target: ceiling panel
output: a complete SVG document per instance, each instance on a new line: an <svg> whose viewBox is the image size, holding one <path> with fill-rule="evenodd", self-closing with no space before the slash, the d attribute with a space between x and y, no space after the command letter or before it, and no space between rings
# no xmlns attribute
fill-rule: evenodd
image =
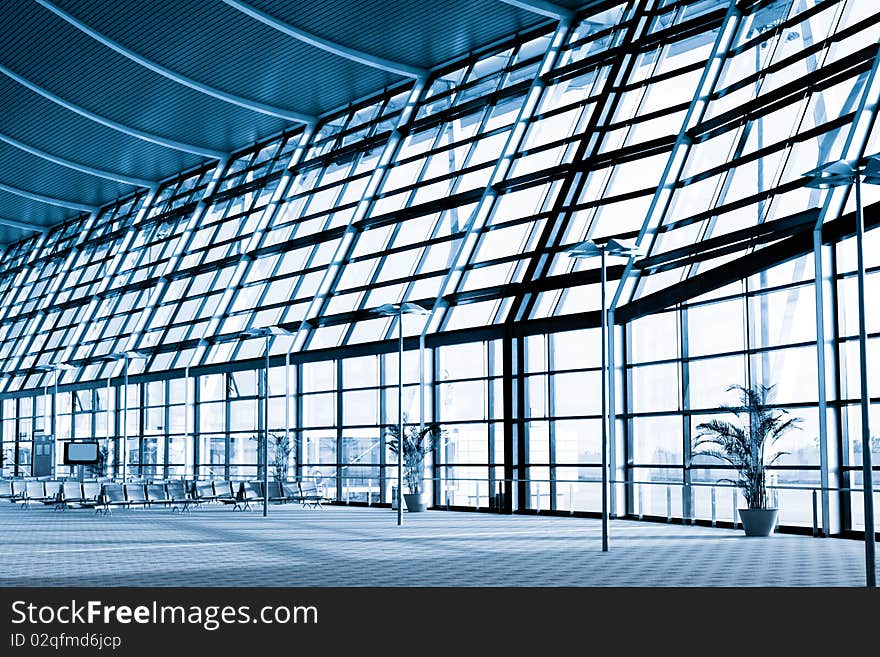
<svg viewBox="0 0 880 657"><path fill-rule="evenodd" d="M75 165L147 181L159 181L204 162L205 155L192 154L129 134L122 128L221 154L231 153L295 125L298 121L270 115L272 110L295 115L322 116L405 81L406 76L303 41L262 22L222 0L4 0L0 5L0 63L12 76L0 74L0 135L22 143L25 149L0 141L0 181L45 196L93 204L108 203L131 190L131 186L55 163L24 150L28 147ZM501 0L433 0L428 4L403 0L308 0L304 1L248 0L250 6L295 29L370 57L427 70L550 19ZM0 217L46 224L58 222L73 212L3 192L0 196ZM0 244L22 237L21 230L2 228ZM94 117L101 117L120 125L104 125ZM220 99L216 94L234 97L238 102ZM54 93L62 102L45 97Z"/></svg>

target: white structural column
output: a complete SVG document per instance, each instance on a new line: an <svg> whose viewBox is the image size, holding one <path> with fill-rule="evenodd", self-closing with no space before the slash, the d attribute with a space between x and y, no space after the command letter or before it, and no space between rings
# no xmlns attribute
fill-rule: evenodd
<svg viewBox="0 0 880 657"><path fill-rule="evenodd" d="M34 0L39 4L66 22L103 45L141 66L155 73L193 90L233 105L274 117L301 123L309 123L314 121L314 117L236 95L211 86L183 75L145 57L102 34L74 16L46 0Z"/></svg>
<svg viewBox="0 0 880 657"><path fill-rule="evenodd" d="M822 227L826 221L836 219L842 214L850 187L833 187L828 190L813 229L813 257L815 272L815 302L817 342L817 382L819 413L820 469L822 528L825 537L841 530L841 519L838 510L840 505L830 503L839 501L839 495L830 490L839 487L839 477L840 456L835 444L828 441L828 408L827 399L828 381L833 381L835 372L828 372L829 363L834 363L834 334L832 328L836 320L832 315L834 305L826 301L826 292L835 295L835 287L829 253L823 244ZM842 159L855 161L864 155L877 114L880 95L880 56L875 56L856 114L844 146Z"/></svg>
<svg viewBox="0 0 880 657"><path fill-rule="evenodd" d="M319 318L339 273L351 251L357 231L356 224L365 217L377 190L402 138L401 128L407 124L418 102L425 84L425 79L420 79L415 82L405 105L376 165L365 189L338 243L333 256L322 276L318 289L310 302L303 320L295 332L291 349L298 352L302 350L313 328L313 321Z"/></svg>
<svg viewBox="0 0 880 657"><path fill-rule="evenodd" d="M247 242L231 279L205 331L206 338L216 335L221 321L227 314L252 259L251 252L258 248L289 191L296 177L295 168L301 161L310 144L316 125L312 123L306 126L300 135L298 144L292 155L273 195L262 214L252 236ZM191 364L200 364L208 345L202 342L196 349Z"/></svg>
<svg viewBox="0 0 880 657"><path fill-rule="evenodd" d="M486 225L497 194L493 186L505 178L525 134L528 123L538 106L542 94L546 86L543 76L553 68L566 41L570 26L568 21L562 20L553 34L550 44L534 77L529 90L511 129L504 147L481 197L465 226L465 235L461 240L453 258L453 263L442 282L429 316L422 330L422 335L436 331L442 318L442 311L449 305L444 297L456 290L477 245L481 231Z"/></svg>
<svg viewBox="0 0 880 657"><path fill-rule="evenodd" d="M224 158L217 163L211 179L205 188L197 206L190 217L185 228L177 242L175 250L166 263L164 269L151 293L146 306L142 309L134 329L130 334L127 345L123 351L130 351L135 349L145 326L157 307L181 257L187 252L192 238L199 226L210 203L210 198L213 194L227 166L228 158Z"/></svg>

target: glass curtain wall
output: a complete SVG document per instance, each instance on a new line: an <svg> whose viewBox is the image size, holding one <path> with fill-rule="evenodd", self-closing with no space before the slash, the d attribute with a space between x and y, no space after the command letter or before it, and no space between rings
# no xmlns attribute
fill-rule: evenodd
<svg viewBox="0 0 880 657"><path fill-rule="evenodd" d="M63 441L97 437L105 462L87 475L118 476L123 456L131 476L255 479L263 468L261 441L269 429L269 469L275 479L314 478L343 504L388 504L396 481L396 457L388 450L386 428L397 423L397 320L370 312L385 303L417 302L430 313L404 319L403 410L408 428L437 419L444 431L430 460L430 491L438 507L596 514L600 507L601 368L599 262L569 259L564 249L584 240L640 239L649 256L623 280L624 262L608 262L609 296L618 305L615 474L629 483L615 488L615 514L730 522L738 499L717 480L730 474L719 463L690 457L698 425L717 415L731 384L775 384L775 405L803 419L772 476L784 526L808 526L823 471L842 489L861 486L854 244L849 219L822 215L827 192L805 188L802 173L827 161L880 151L880 129L860 143L854 131L876 62L880 10L855 0L609 0L581 10L568 27L548 23L433 70L422 86L410 82L349 105L311 125L268 138L220 163L210 163L4 249L0 265L0 440L3 476L38 476L40 437L53 433L55 474L73 477L60 460ZM824 435L819 416L816 291L811 233L819 218L827 224L824 329L829 340ZM845 490L831 501L843 530L862 527L860 492ZM880 274L875 231L868 231L868 296L874 298ZM880 319L869 310L869 373L880 368ZM869 229L880 190L865 189ZM278 326L289 334L267 339L246 331ZM268 391L263 385L269 349Z"/></svg>

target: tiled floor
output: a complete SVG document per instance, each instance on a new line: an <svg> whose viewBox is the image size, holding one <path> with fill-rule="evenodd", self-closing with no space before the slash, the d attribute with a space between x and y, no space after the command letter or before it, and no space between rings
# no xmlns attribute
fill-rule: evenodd
<svg viewBox="0 0 880 657"><path fill-rule="evenodd" d="M442 512L405 515L403 528L396 525L396 513L387 509L328 507L323 510L305 510L292 505L271 507L268 519L258 512L236 512L227 507L205 507L185 516L165 510L118 510L109 516L97 516L86 510L55 512L48 508L20 509L4 502L0 507L0 586L15 586L545 586L862 586L864 582L864 544L854 540L813 538L780 534L767 538L744 538L742 531L612 520L610 552L600 552L600 522L591 519Z"/></svg>

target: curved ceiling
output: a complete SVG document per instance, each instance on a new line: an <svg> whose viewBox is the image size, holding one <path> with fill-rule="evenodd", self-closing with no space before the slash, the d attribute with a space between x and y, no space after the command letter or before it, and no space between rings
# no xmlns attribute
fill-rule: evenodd
<svg viewBox="0 0 880 657"><path fill-rule="evenodd" d="M294 2L260 0L2 0L0 12L0 242L15 241L90 207L96 207L211 158L217 158L410 78L421 76L429 69L522 30L570 14L577 0L433 0L427 4L403 0L305 0Z"/></svg>

